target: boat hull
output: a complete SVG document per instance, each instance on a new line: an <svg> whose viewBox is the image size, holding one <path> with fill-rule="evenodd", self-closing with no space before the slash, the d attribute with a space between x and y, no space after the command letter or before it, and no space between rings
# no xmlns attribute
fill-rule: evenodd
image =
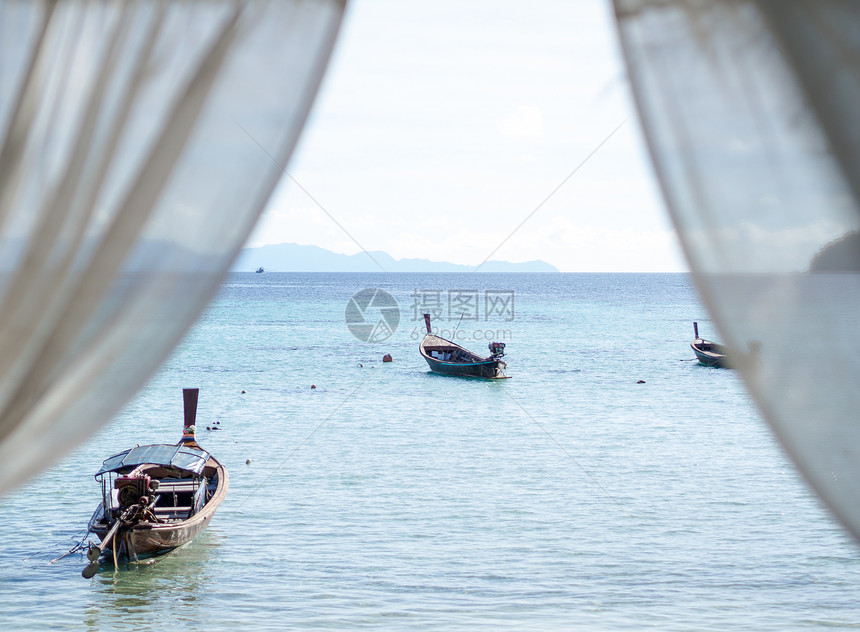
<svg viewBox="0 0 860 632"><path fill-rule="evenodd" d="M722 345L703 340L697 340L690 344L700 364L704 366L719 368L730 368L725 355Z"/></svg>
<svg viewBox="0 0 860 632"><path fill-rule="evenodd" d="M131 560L165 554L191 541L205 529L226 495L229 484L226 468L210 456L206 469L207 478L217 482L216 486L207 502L195 514L184 520L169 522L157 522L143 521L121 528L105 548L120 557ZM113 525L113 521L106 521L103 503L100 503L89 523L88 530L104 541Z"/></svg>
<svg viewBox="0 0 860 632"><path fill-rule="evenodd" d="M419 347L420 354L425 360L432 371L444 375L485 379L506 379L510 377L505 374L506 363L499 356L481 357L459 345L430 333L428 333L422 341Z"/></svg>
<svg viewBox="0 0 860 632"><path fill-rule="evenodd" d="M463 377L473 377L485 379L506 379L510 376L504 375L504 368L505 364L503 361L493 360L481 362L469 363L455 363L440 361L425 355L424 358L427 362L431 370L440 374Z"/></svg>
<svg viewBox="0 0 860 632"><path fill-rule="evenodd" d="M111 552L116 547L118 556L129 559L158 556L169 552L193 540L205 527L211 515L197 521L188 521L184 523L175 525L164 525L152 523L141 523L120 531L113 541L105 549ZM103 541L108 531L95 525L91 530Z"/></svg>

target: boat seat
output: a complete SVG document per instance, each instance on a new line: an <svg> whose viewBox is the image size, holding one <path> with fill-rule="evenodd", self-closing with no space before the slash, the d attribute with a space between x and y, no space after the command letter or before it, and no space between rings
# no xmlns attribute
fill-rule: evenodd
<svg viewBox="0 0 860 632"><path fill-rule="evenodd" d="M192 481L161 481L158 488L157 493L163 494L168 493L173 493L192 492L196 491L196 483Z"/></svg>
<svg viewBox="0 0 860 632"><path fill-rule="evenodd" d="M177 507L171 506L157 506L153 508L154 514L160 519L187 519L190 515L192 508L189 506L181 506Z"/></svg>

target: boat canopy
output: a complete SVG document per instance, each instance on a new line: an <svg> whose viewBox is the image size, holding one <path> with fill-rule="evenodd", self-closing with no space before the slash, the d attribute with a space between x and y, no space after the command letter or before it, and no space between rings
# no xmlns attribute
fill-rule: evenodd
<svg viewBox="0 0 860 632"><path fill-rule="evenodd" d="M98 477L106 473L139 466L145 464L151 464L176 468L196 474L201 474L206 463L210 456L209 452L183 445L167 444L138 446L112 456L105 460L101 468L94 476Z"/></svg>

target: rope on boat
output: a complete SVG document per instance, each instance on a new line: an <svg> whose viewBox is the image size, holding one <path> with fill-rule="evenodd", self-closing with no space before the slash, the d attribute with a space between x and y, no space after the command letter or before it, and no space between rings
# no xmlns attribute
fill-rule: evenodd
<svg viewBox="0 0 860 632"><path fill-rule="evenodd" d="M88 536L85 536L82 540L78 542L67 552L60 556L49 561L48 564L53 564L76 552L82 551L89 548Z"/></svg>

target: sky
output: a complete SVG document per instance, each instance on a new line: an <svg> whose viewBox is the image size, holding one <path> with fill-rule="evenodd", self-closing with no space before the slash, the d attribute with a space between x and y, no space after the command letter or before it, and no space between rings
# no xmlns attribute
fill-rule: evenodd
<svg viewBox="0 0 860 632"><path fill-rule="evenodd" d="M294 243L317 246L343 254L382 250L397 258L420 258L477 266L488 258L517 262L541 259L566 272L679 272L687 269L650 166L620 55L610 3L602 0L480 1L397 2L380 0L357 0L349 4L333 56L304 131L287 169L247 246Z"/></svg>

